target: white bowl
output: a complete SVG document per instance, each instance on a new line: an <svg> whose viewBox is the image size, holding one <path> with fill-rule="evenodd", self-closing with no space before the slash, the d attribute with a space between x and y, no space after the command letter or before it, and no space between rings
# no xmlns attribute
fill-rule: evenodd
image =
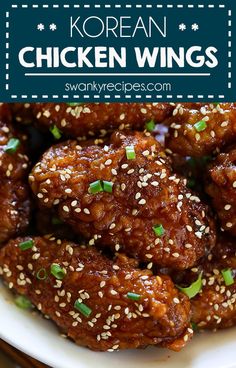
<svg viewBox="0 0 236 368"><path fill-rule="evenodd" d="M109 367L116 368L214 368L236 368L236 329L234 328L214 333L202 333L195 336L191 343L179 353L170 352L169 350L152 347L144 350L123 351L110 353L96 353L84 348L78 347L72 342L62 337L53 323L46 320L36 312L32 314L28 311L23 311L15 306L12 300L12 296L0 282L0 337L4 340L22 351L44 363L54 368L105 368Z"/></svg>

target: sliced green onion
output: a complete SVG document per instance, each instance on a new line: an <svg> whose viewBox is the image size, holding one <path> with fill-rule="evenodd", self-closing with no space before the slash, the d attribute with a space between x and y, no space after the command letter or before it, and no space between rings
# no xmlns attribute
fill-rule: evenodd
<svg viewBox="0 0 236 368"><path fill-rule="evenodd" d="M78 300L76 300L74 306L76 309L86 317L89 317L92 312L92 311L86 304L82 303Z"/></svg>
<svg viewBox="0 0 236 368"><path fill-rule="evenodd" d="M147 122L145 125L146 130L150 132L152 132L155 128L155 124L154 120L150 120L152 121Z"/></svg>
<svg viewBox="0 0 236 368"><path fill-rule="evenodd" d="M60 218L54 217L52 217L52 224L55 225L59 225L63 224L63 222Z"/></svg>
<svg viewBox="0 0 236 368"><path fill-rule="evenodd" d="M55 124L54 126L50 127L50 131L53 135L56 140L57 138L57 140L61 138L62 135L61 132Z"/></svg>
<svg viewBox="0 0 236 368"><path fill-rule="evenodd" d="M29 299L24 296L21 296L21 295L17 297L16 296L15 303L19 308L24 309L28 309L32 308L32 304Z"/></svg>
<svg viewBox="0 0 236 368"><path fill-rule="evenodd" d="M132 299L130 300L138 301L139 300L141 296L139 294L131 292L128 292L127 294L127 298Z"/></svg>
<svg viewBox="0 0 236 368"><path fill-rule="evenodd" d="M201 272L198 277L199 278L188 287L184 288L177 286L177 288L190 298L190 299L194 297L201 291L202 287L202 272Z"/></svg>
<svg viewBox="0 0 236 368"><path fill-rule="evenodd" d="M62 280L65 276L66 274L64 269L58 264L53 263L51 266L50 271L53 276L57 279Z"/></svg>
<svg viewBox="0 0 236 368"><path fill-rule="evenodd" d="M153 225L153 230L156 236L160 237L164 235L165 231L165 230L162 224L158 224L154 226Z"/></svg>
<svg viewBox="0 0 236 368"><path fill-rule="evenodd" d="M101 192L103 192L103 189L101 180L98 180L94 182L89 185L89 189L90 193L95 194Z"/></svg>
<svg viewBox="0 0 236 368"><path fill-rule="evenodd" d="M198 331L198 327L196 323L195 322L191 322L191 326L193 331L196 332Z"/></svg>
<svg viewBox="0 0 236 368"><path fill-rule="evenodd" d="M204 131L207 127L206 121L202 120L194 124L195 129L199 132Z"/></svg>
<svg viewBox="0 0 236 368"><path fill-rule="evenodd" d="M113 182L103 181L103 188L105 192L112 193L114 183Z"/></svg>
<svg viewBox="0 0 236 368"><path fill-rule="evenodd" d="M19 248L23 251L27 250L32 248L34 244L34 241L31 239L28 240L23 242L19 244Z"/></svg>
<svg viewBox="0 0 236 368"><path fill-rule="evenodd" d="M72 107L79 105L83 104L82 103L76 102L70 102L66 104Z"/></svg>
<svg viewBox="0 0 236 368"><path fill-rule="evenodd" d="M126 149L126 156L128 160L132 160L136 158L135 150L134 146L128 146L124 149Z"/></svg>
<svg viewBox="0 0 236 368"><path fill-rule="evenodd" d="M191 178L187 180L187 187L190 188L194 188L196 184L196 183L195 179Z"/></svg>
<svg viewBox="0 0 236 368"><path fill-rule="evenodd" d="M45 268L41 268L37 273L36 275L37 279L41 280L45 280L46 279L48 275L47 276L47 272Z"/></svg>
<svg viewBox="0 0 236 368"><path fill-rule="evenodd" d="M17 151L20 145L20 140L16 138L11 138L8 142L6 147L5 150L6 153L13 154Z"/></svg>
<svg viewBox="0 0 236 368"><path fill-rule="evenodd" d="M221 272L224 279L225 283L226 286L230 286L230 285L234 284L234 279L232 271L230 268L226 268L228 269L223 269Z"/></svg>

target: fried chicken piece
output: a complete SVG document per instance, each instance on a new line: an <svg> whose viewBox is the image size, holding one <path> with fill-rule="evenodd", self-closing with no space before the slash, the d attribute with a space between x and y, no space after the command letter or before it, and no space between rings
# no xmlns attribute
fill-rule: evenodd
<svg viewBox="0 0 236 368"><path fill-rule="evenodd" d="M229 152L218 155L214 162L210 166L208 172L208 178L205 189L212 199L213 206L217 212L218 216L220 220L222 229L229 232L236 237L236 146L229 151Z"/></svg>
<svg viewBox="0 0 236 368"><path fill-rule="evenodd" d="M1 243L18 234L22 233L26 228L29 223L30 206L29 193L27 183L27 178L28 158L25 154L22 141L13 128L11 122L11 113L8 106L5 104L1 104L0 107L0 204L0 243ZM18 139L17 147L10 149L9 145L12 138Z"/></svg>
<svg viewBox="0 0 236 368"><path fill-rule="evenodd" d="M128 255L149 263L149 268L154 264L181 269L190 267L215 245L215 231L214 224L208 213L208 207L203 204L197 196L186 187L186 180L173 173L161 145L148 133L131 132L124 134L116 131L104 147L95 145L81 148L76 141L70 141L51 147L43 156L41 160L35 167L29 177L31 186L41 205L50 208L56 205L62 220L71 225L75 232L83 235L91 245L96 244L110 248L114 251L122 250ZM91 193L91 184L95 186L95 194Z"/></svg>
<svg viewBox="0 0 236 368"><path fill-rule="evenodd" d="M236 103L205 104L199 103L187 103L183 104L178 104L173 112L172 116L165 122L170 125L169 134L166 140L166 143L169 149L184 156L194 156L199 157L211 154L213 152L219 152L220 149L226 145L236 141Z"/></svg>
<svg viewBox="0 0 236 368"><path fill-rule="evenodd" d="M98 135L103 136L115 129L123 130L128 128L143 129L146 122L153 120L156 122L160 122L169 116L170 116L174 107L167 103L98 103L72 104L63 103L59 104L51 103L36 103L32 108L39 125L48 128L55 125L64 133L68 136L73 137L86 137Z"/></svg>
<svg viewBox="0 0 236 368"><path fill-rule="evenodd" d="M221 235L216 246L208 257L199 267L194 269L194 274L199 273L203 270L203 287L201 292L191 300L192 308L192 321L201 329L218 329L227 328L236 325L236 243L234 239L228 238L224 235ZM227 287L221 271L226 269L229 269L234 278L234 283ZM191 275L188 275L187 280L191 280Z"/></svg>
<svg viewBox="0 0 236 368"><path fill-rule="evenodd" d="M78 345L86 346L94 350L106 351L142 347L159 344L174 349L179 349L181 339L183 347L193 332L189 327L190 313L190 304L185 295L178 291L168 276L153 276L151 271L136 269L136 262L119 254L115 261L109 260L93 247L82 247L67 241L36 237L34 238L20 238L10 241L0 252L0 260L1 272L8 285L19 293L27 296L37 308L52 319L68 337L72 338ZM22 243L28 240L33 241L33 247L26 250L21 250ZM53 270L54 266L61 267L55 278Z"/></svg>

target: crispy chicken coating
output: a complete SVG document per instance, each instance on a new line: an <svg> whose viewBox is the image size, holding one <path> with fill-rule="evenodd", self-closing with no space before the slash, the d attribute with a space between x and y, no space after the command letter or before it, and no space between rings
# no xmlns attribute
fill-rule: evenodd
<svg viewBox="0 0 236 368"><path fill-rule="evenodd" d="M26 228L29 223L30 205L29 194L27 184L28 157L24 153L23 143L11 125L11 113L8 106L5 104L1 104L0 107L0 204L0 243L1 243L18 234L22 233ZM8 147L13 137L19 139L19 145L16 149Z"/></svg>
<svg viewBox="0 0 236 368"><path fill-rule="evenodd" d="M185 345L192 333L189 327L190 311L190 304L187 298L175 288L169 276L153 276L151 271L137 269L135 261L129 259L119 254L114 262L105 257L93 247L81 247L69 241L55 240L55 237L49 239L37 237L34 238L20 238L10 241L0 252L0 270L9 287L14 289L19 293L27 296L40 311L50 317L60 328L64 332L78 344L94 350L106 351L142 347L159 344L177 350ZM21 249L22 243L31 240L31 247L26 250ZM56 264L58 273L54 273Z"/></svg>
<svg viewBox="0 0 236 368"><path fill-rule="evenodd" d="M172 116L165 122L170 125L169 134L167 138L166 143L169 149L184 156L194 156L199 157L210 154L213 152L219 152L220 149L226 145L236 141L236 103L205 104L199 103L187 103L183 104L178 104L174 110Z"/></svg>
<svg viewBox="0 0 236 368"><path fill-rule="evenodd" d="M235 236L236 236L236 146L229 151L229 152L220 154L210 166L208 172L208 180L206 186L206 191L212 199L213 206L217 212L218 216L220 220L222 229L229 232Z"/></svg>
<svg viewBox="0 0 236 368"><path fill-rule="evenodd" d="M218 329L227 328L236 325L236 241L225 236L221 236L211 255L197 268L195 268L193 274L203 271L203 287L201 292L191 300L192 308L192 320L200 329ZM221 271L226 269L229 269L234 279L234 283L227 287ZM189 283L191 277L189 274L187 279Z"/></svg>
<svg viewBox="0 0 236 368"><path fill-rule="evenodd" d="M69 141L52 147L43 156L41 160L34 168L29 177L31 186L41 205L49 208L57 206L61 219L71 225L75 232L83 235L88 240L90 245L97 244L104 247L109 247L114 251L122 250L128 255L147 263L150 268L155 264L181 269L190 267L215 245L215 233L214 224L208 213L208 209L193 192L186 187L186 180L173 173L161 145L148 133L131 132L124 134L120 132L115 132L105 146L90 146L81 148L76 141Z"/></svg>
<svg viewBox="0 0 236 368"><path fill-rule="evenodd" d="M37 103L32 106L32 108L39 125L48 129L51 126L56 125L62 132L71 137L89 137L97 135L104 136L109 132L115 129L123 130L128 128L143 129L146 122L153 120L156 122L160 122L169 116L170 116L174 107L167 103L98 103L72 104L63 103L59 104L51 103Z"/></svg>

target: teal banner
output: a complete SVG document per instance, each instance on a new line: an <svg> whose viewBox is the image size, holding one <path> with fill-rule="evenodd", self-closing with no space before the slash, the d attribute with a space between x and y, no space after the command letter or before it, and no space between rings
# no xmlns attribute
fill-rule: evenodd
<svg viewBox="0 0 236 368"><path fill-rule="evenodd" d="M112 102L128 101L235 101L235 16L236 4L235 0L193 1L162 0L157 1L72 1L15 1L3 0L0 5L1 29L0 101L49 101Z"/></svg>

